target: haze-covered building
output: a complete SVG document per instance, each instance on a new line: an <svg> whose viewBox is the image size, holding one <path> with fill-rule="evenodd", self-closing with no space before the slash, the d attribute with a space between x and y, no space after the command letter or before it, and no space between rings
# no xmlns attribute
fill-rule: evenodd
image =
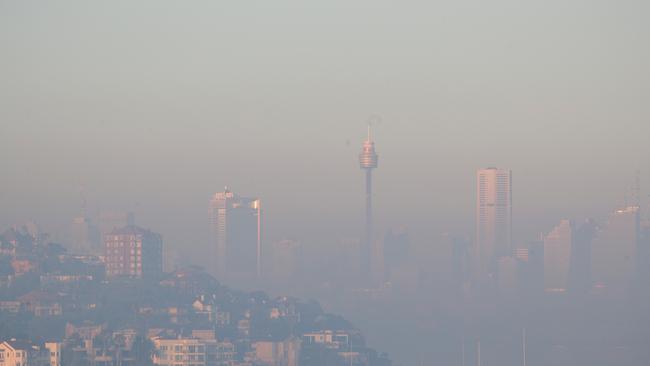
<svg viewBox="0 0 650 366"><path fill-rule="evenodd" d="M510 255L512 250L512 179L510 170L491 167L477 171L476 231L476 258L478 262L477 274L481 279L495 274L499 257Z"/></svg>
<svg viewBox="0 0 650 366"><path fill-rule="evenodd" d="M139 278L155 276L162 273L162 239L160 235L151 231L133 225L117 229L108 234L104 237L106 274L107 277L126 277Z"/></svg>
<svg viewBox="0 0 650 366"><path fill-rule="evenodd" d="M591 275L592 283L596 292L615 293L626 291L632 283L636 273L637 255L639 240L640 225L639 206L630 206L614 211L610 216L607 223L597 232L592 244L591 255Z"/></svg>
<svg viewBox="0 0 650 366"><path fill-rule="evenodd" d="M300 263L302 255L302 246L300 242L288 239L284 239L273 243L272 264L272 280L275 285L290 284L295 280L300 270Z"/></svg>
<svg viewBox="0 0 650 366"><path fill-rule="evenodd" d="M568 285L568 281L572 244L573 246L573 223L569 220L562 220L558 225L545 236L544 241L544 289L548 292L566 292Z"/></svg>
<svg viewBox="0 0 650 366"><path fill-rule="evenodd" d="M262 218L260 199L241 197L226 189L222 192L217 192L211 199L209 205L209 213L211 240L211 253L210 251L211 271L216 275L218 280L233 282L240 284L249 284L257 279L261 274L262 249L261 245L262 235L261 230Z"/></svg>
<svg viewBox="0 0 650 366"><path fill-rule="evenodd" d="M98 225L101 238L108 234L114 230L127 226L135 225L135 217L132 212L124 211L103 211L99 213L99 220Z"/></svg>
<svg viewBox="0 0 650 366"><path fill-rule="evenodd" d="M74 218L70 228L70 244L68 248L69 252L75 254L98 254L102 252L100 231L95 226L88 217L82 216Z"/></svg>

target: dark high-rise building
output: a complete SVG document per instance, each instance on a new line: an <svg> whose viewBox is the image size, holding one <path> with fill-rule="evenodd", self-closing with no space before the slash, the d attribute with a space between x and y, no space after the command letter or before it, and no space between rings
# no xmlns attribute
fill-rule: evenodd
<svg viewBox="0 0 650 366"><path fill-rule="evenodd" d="M155 276L162 272L162 239L160 235L137 226L132 225L117 229L104 236L106 277L124 277L139 278Z"/></svg>
<svg viewBox="0 0 650 366"><path fill-rule="evenodd" d="M592 242L597 230L597 224L592 219L588 219L580 223L576 223L573 234L568 282L568 290L573 294L586 295L591 289L591 248Z"/></svg>
<svg viewBox="0 0 650 366"><path fill-rule="evenodd" d="M261 245L262 235L261 231L262 217L260 200L256 198L247 198L238 196L226 188L223 192L218 192L211 198L209 206L209 215L211 234L211 244L212 250L210 254L211 270L221 281L235 281L239 283L250 284L258 278L261 274L262 249Z"/></svg>
<svg viewBox="0 0 650 366"><path fill-rule="evenodd" d="M519 292L524 298L531 299L537 298L544 293L544 240L531 241L521 247L514 249L513 253L518 262L517 275L518 279L517 283Z"/></svg>
<svg viewBox="0 0 650 366"><path fill-rule="evenodd" d="M408 258L410 247L410 241L407 230L404 227L399 229L391 229L386 232L383 242L383 251L386 279L391 279L391 271L404 263Z"/></svg>
<svg viewBox="0 0 650 366"><path fill-rule="evenodd" d="M636 287L640 293L650 299L650 222L645 222L641 224L641 231L638 255L637 265L638 281Z"/></svg>
<svg viewBox="0 0 650 366"><path fill-rule="evenodd" d="M636 272L637 254L640 238L640 218L638 206L630 206L625 208L614 211L610 216L607 223L597 232L592 243L591 254L591 279L596 292L616 293L628 290L634 279Z"/></svg>

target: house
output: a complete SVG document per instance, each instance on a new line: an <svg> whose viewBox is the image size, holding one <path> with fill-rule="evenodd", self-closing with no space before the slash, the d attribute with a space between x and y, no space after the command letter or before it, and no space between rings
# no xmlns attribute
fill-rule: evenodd
<svg viewBox="0 0 650 366"><path fill-rule="evenodd" d="M55 342L47 342L42 346L36 345L30 342L16 340L15 338L11 340L0 343L0 366L61 366L61 343Z"/></svg>
<svg viewBox="0 0 650 366"><path fill-rule="evenodd" d="M32 291L22 296L17 299L27 311L33 313L36 317L59 316L62 314L62 308L57 296L51 293L42 291Z"/></svg>

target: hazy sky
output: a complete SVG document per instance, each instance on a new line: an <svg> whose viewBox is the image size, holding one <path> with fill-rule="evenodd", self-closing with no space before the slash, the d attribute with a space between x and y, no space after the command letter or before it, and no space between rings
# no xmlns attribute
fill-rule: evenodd
<svg viewBox="0 0 650 366"><path fill-rule="evenodd" d="M525 240L565 217L602 216L621 202L637 168L650 185L650 42L649 2L645 1L431 1L427 2L351 1L1 1L0 8L0 223L2 227L33 218L51 232L64 231L73 216L80 214L80 186L84 185L90 209L131 209L141 224L162 233L170 247L199 245L207 234L207 202L211 194L227 185L240 194L262 197L269 237L318 235L353 236L360 233L363 208L363 176L356 163L368 116L378 114L383 120L375 130L380 165L376 173L376 205L379 228L406 225L423 238L425 229L472 232L476 167L495 166L513 169L516 233Z"/></svg>

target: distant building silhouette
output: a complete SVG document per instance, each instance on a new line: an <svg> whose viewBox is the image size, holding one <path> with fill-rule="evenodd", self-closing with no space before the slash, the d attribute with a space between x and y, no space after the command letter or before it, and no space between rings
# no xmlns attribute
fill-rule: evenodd
<svg viewBox="0 0 650 366"><path fill-rule="evenodd" d="M543 293L544 287L544 242L541 240L527 242L524 246L514 249L514 257L518 260L517 273L517 285L519 293L526 299L533 300L537 298Z"/></svg>
<svg viewBox="0 0 650 366"><path fill-rule="evenodd" d="M623 291L627 291L633 282L636 272L637 254L640 236L640 218L638 205L615 210L610 216L607 223L597 232L592 244L591 259L591 275L595 292L617 293Z"/></svg>
<svg viewBox="0 0 650 366"><path fill-rule="evenodd" d="M512 296L516 293L518 280L517 273L518 263L515 257L511 256L502 256L498 259L497 282L497 288L500 295Z"/></svg>
<svg viewBox="0 0 650 366"><path fill-rule="evenodd" d="M571 254L573 244L574 226L570 220L562 220L544 239L544 290L550 292L565 292L568 287L568 283Z"/></svg>
<svg viewBox="0 0 650 366"><path fill-rule="evenodd" d="M272 279L275 285L284 285L283 290L288 290L290 285L294 283L299 272L302 254L302 246L300 242L288 239L284 239L273 243L272 264Z"/></svg>
<svg viewBox="0 0 650 366"><path fill-rule="evenodd" d="M262 218L261 203L259 199L240 197L226 188L223 192L217 192L211 199L209 205L209 214L212 252L210 254L212 271L220 281L244 281L244 283L250 283L258 278L261 274L262 249L261 245L262 239Z"/></svg>
<svg viewBox="0 0 650 366"><path fill-rule="evenodd" d="M84 216L80 216L74 218L70 228L70 238L71 240L68 249L70 253L79 254L98 254L102 252L100 231L96 228L88 217Z"/></svg>
<svg viewBox="0 0 650 366"><path fill-rule="evenodd" d="M390 229L385 233L383 241L383 252L384 262L385 278L390 281L392 271L407 261L411 245L408 233L406 228L400 228L398 229Z"/></svg>
<svg viewBox="0 0 650 366"><path fill-rule="evenodd" d="M126 226L135 225L135 218L133 212L123 211L101 211L99 214L99 221L98 223L100 234L102 238L114 230L121 228Z"/></svg>
<svg viewBox="0 0 650 366"><path fill-rule="evenodd" d="M134 225L130 225L122 228L116 229L104 236L106 275L108 277L124 277L139 278L155 276L162 272L162 240L161 235Z"/></svg>
<svg viewBox="0 0 650 366"><path fill-rule="evenodd" d="M498 258L502 256L509 256L512 252L512 200L511 196L512 188L511 170L489 168L477 170L476 231L476 243L477 275L482 279L496 275Z"/></svg>
<svg viewBox="0 0 650 366"><path fill-rule="evenodd" d="M574 294L585 295L589 293L592 287L591 278L591 248L594 237L598 228L594 220L588 219L575 224L573 229L571 253L568 284L568 290Z"/></svg>

